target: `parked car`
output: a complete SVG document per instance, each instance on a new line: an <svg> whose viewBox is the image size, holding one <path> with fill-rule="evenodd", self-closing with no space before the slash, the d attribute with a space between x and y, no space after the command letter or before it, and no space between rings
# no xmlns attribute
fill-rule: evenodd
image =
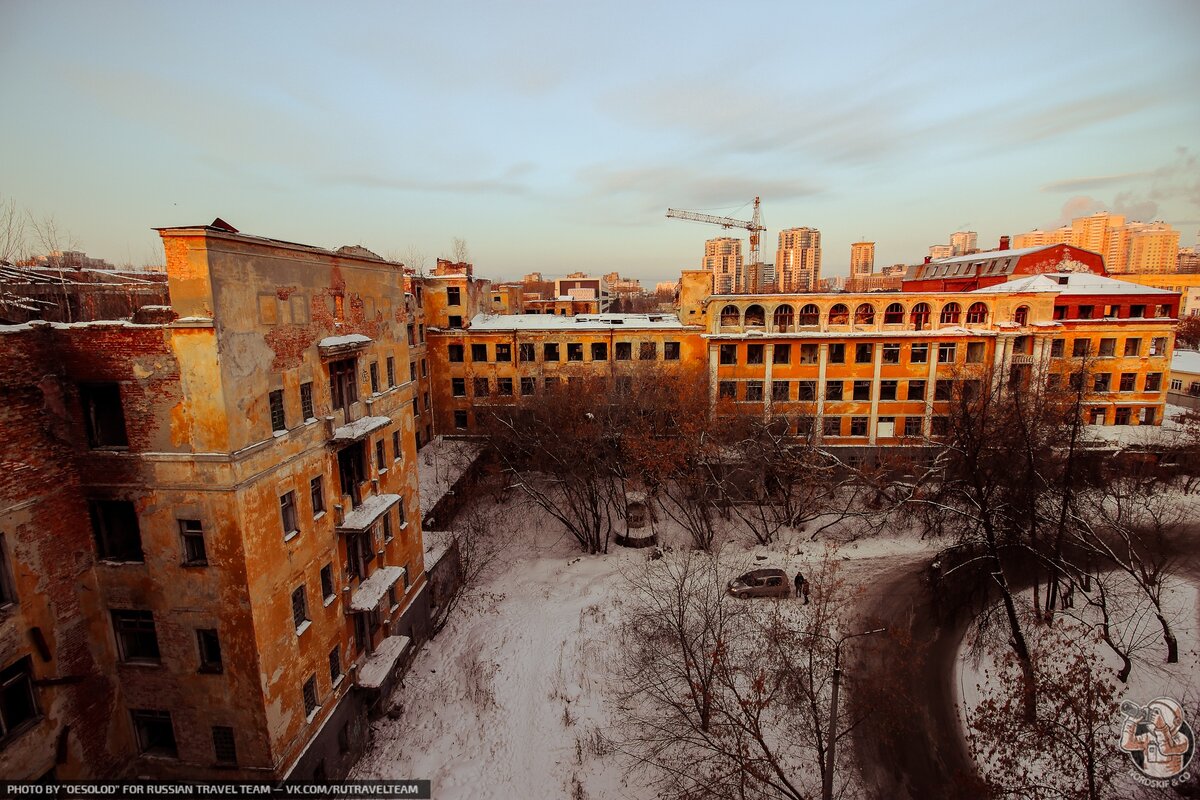
<svg viewBox="0 0 1200 800"><path fill-rule="evenodd" d="M791 595L791 584L786 573L782 569L774 568L765 568L751 571L728 583L728 593L733 596L746 598L755 597L765 597L786 598Z"/></svg>

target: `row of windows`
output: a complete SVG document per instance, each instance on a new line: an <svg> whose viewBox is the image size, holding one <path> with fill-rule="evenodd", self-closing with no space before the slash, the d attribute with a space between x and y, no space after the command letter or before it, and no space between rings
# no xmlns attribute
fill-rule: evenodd
<svg viewBox="0 0 1200 800"><path fill-rule="evenodd" d="M847 356L852 354L854 363L873 363L878 346L881 362L885 364L901 364L902 343L859 343L851 345L844 343L828 343L828 363L835 364L847 363ZM957 358L959 342L943 342L937 343L920 342L908 344L908 364L928 363L932 347L939 363L954 362ZM719 344L718 358L720 365L737 365L739 361L739 351L743 351L744 363L752 365L765 363L765 344ZM804 365L815 365L819 363L820 344L814 343L804 343L797 346L797 363ZM967 363L982 363L986 353L986 342L966 342L965 357ZM773 344L772 364L792 364L793 345L787 343Z"/></svg>
<svg viewBox="0 0 1200 800"><path fill-rule="evenodd" d="M110 612L119 659L126 663L161 664L161 655L153 612L149 610L125 609L112 609ZM216 629L195 629L197 648L197 672L208 673L220 673L224 670L220 640Z"/></svg>
<svg viewBox="0 0 1200 800"><path fill-rule="evenodd" d="M774 308L772 315L773 328L784 333L796 327L816 327L821 323L822 311L816 304L810 303L803 306L797 311L792 305L785 303ZM903 325L907 314L909 322L919 330L928 326L932 318L932 308L928 302L919 302L906 312L905 306L897 301L884 307L881 321L886 325ZM961 304L951 301L942 306L938 315L939 322L944 325L954 325L964 321L968 324L986 325L990 312L986 304L976 301L964 312ZM766 327L766 313L762 305L754 304L747 307L744 313L735 305L725 305L720 312L720 325L728 326ZM873 325L876 321L877 309L872 303L861 303L854 310L853 319L854 325ZM827 320L829 325L848 325L852 321L849 305L838 303L829 309ZM1016 312L1014 320L1023 325L1027 323L1028 307L1022 306Z"/></svg>
<svg viewBox="0 0 1200 800"><path fill-rule="evenodd" d="M178 745L170 711L158 709L132 709L130 713L139 753L161 757L178 758ZM224 766L232 766L237 764L237 753L235 732L233 726L211 726L211 733L214 763Z"/></svg>
<svg viewBox="0 0 1200 800"><path fill-rule="evenodd" d="M351 358L333 361L329 363L331 405L335 409L346 407L358 401L357 359ZM272 429L275 432L286 432L288 427L284 393L281 389L270 391L268 396ZM302 420L316 419L313 398L313 385L310 381L300 384L299 395ZM382 390L379 362L369 363L368 371L371 393L377 396ZM386 386L390 389L397 386L394 356L387 356L385 363ZM410 362L410 377L415 380L415 362ZM426 365L423 360L421 369L425 371Z"/></svg>
<svg viewBox="0 0 1200 800"><path fill-rule="evenodd" d="M645 341L638 343L638 359L643 360L656 360L658 356L658 341ZM542 343L542 362L561 362L562 346L558 343ZM584 343L567 343L565 347L567 362L582 362L586 359ZM485 363L490 362L488 345L483 343L470 344L471 361L475 363ZM615 360L633 360L633 342L615 342L613 355ZM608 342L592 342L589 349L591 361L608 361ZM499 343L494 346L494 361L499 363L512 362L512 344ZM518 357L521 362L536 362L536 349L534 343L523 343L518 345ZM670 361L680 359L680 343L676 341L663 342L663 359ZM448 360L453 363L464 363L465 348L463 344L448 344Z"/></svg>
<svg viewBox="0 0 1200 800"><path fill-rule="evenodd" d="M877 386L873 380L827 380L824 384L824 401L870 401L872 387ZM817 398L817 380L772 380L770 384L770 397L775 401L815 402ZM900 380L880 380L878 384L878 400L883 401L924 401L929 382L924 380L906 380L904 396L900 396ZM716 394L720 398L751 402L762 401L764 385L762 380L721 380L716 387ZM966 396L972 397L978 393L980 386L979 380L934 380L934 401L946 401L953 397L955 383L960 384ZM738 397L738 384L743 385L742 396ZM792 384L796 384L796 392L792 393Z"/></svg>
<svg viewBox="0 0 1200 800"><path fill-rule="evenodd" d="M901 381L895 380L855 380L851 381L831 380L825 382L824 401L871 401L874 386L878 386L877 399L881 401L924 401L928 384L926 380L905 380L905 392L900 391ZM791 381L772 380L769 387L771 400L780 401L817 401L818 381L812 380ZM718 396L722 399L756 402L764 399L765 382L760 380L737 381L723 380L718 383ZM1093 389L1097 392L1113 392L1113 378L1117 377L1116 392L1136 392L1137 373L1123 373L1115 374L1102 373L1094 375ZM934 401L952 400L954 381L947 379L934 380ZM1161 389L1162 373L1150 373L1145 376L1143 392L1156 392ZM973 396L980 390L980 380L966 380L961 382L965 396ZM1049 379L1052 386L1060 385L1062 375L1052 374ZM739 382L743 387L741 397L737 397ZM794 383L797 390L793 393L791 388Z"/></svg>
<svg viewBox="0 0 1200 800"><path fill-rule="evenodd" d="M1114 337L1104 337L1099 339L1095 352L1092 338L1075 338L1072 342L1072 358L1081 358L1093 355L1102 358L1117 357L1118 339ZM1124 340L1121 352L1123 357L1142 357L1142 339L1138 337L1128 337ZM1155 337L1150 340L1147 355L1151 357L1165 355L1168 341L1167 337ZM1051 357L1056 358L1064 357L1066 339L1056 338L1051 342Z"/></svg>

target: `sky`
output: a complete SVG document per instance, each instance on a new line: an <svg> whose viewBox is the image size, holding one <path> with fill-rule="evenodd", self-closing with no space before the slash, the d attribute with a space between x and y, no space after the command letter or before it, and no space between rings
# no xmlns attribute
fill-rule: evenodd
<svg viewBox="0 0 1200 800"><path fill-rule="evenodd" d="M41 220L51 215L81 249L116 263L161 263L156 227L207 223L219 216L246 233L334 248L351 243L409 262L449 255L455 237L465 239L479 275L513 280L527 272L612 271L653 283L699 266L705 239L728 234L719 227L665 218L668 206L749 219L753 197L763 197L764 260L772 261L780 229L804 225L822 230L824 275L848 273L849 244L862 238L877 242L876 266L916 262L956 230L975 230L984 249L1009 235L1103 209L1174 224L1187 247L1200 233L1200 4L1193 0L1009 2L538 2L156 2L0 0L0 194Z"/></svg>

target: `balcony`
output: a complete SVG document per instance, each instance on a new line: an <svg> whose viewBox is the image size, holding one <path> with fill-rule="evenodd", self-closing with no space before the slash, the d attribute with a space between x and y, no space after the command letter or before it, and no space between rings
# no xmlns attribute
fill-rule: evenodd
<svg viewBox="0 0 1200 800"><path fill-rule="evenodd" d="M1016 365L1032 365L1034 362L1034 356L1025 354L1013 354L1011 357L1011 364Z"/></svg>
<svg viewBox="0 0 1200 800"><path fill-rule="evenodd" d="M385 514L402 499L398 494L383 494L381 495L371 495L349 513L335 526L338 532L347 534L360 533L368 530Z"/></svg>

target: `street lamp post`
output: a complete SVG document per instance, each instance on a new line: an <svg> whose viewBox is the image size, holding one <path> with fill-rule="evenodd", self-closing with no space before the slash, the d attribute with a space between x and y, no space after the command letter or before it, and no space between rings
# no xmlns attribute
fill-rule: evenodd
<svg viewBox="0 0 1200 800"><path fill-rule="evenodd" d="M836 732L840 681L840 650L843 643L851 639L882 632L887 628L880 628L872 630L847 635L835 640L831 637L823 634L814 634L835 643L835 658L832 679L832 686L828 737L827 762L823 777L822 800L832 800L833 794L833 777L835 761Z"/></svg>

